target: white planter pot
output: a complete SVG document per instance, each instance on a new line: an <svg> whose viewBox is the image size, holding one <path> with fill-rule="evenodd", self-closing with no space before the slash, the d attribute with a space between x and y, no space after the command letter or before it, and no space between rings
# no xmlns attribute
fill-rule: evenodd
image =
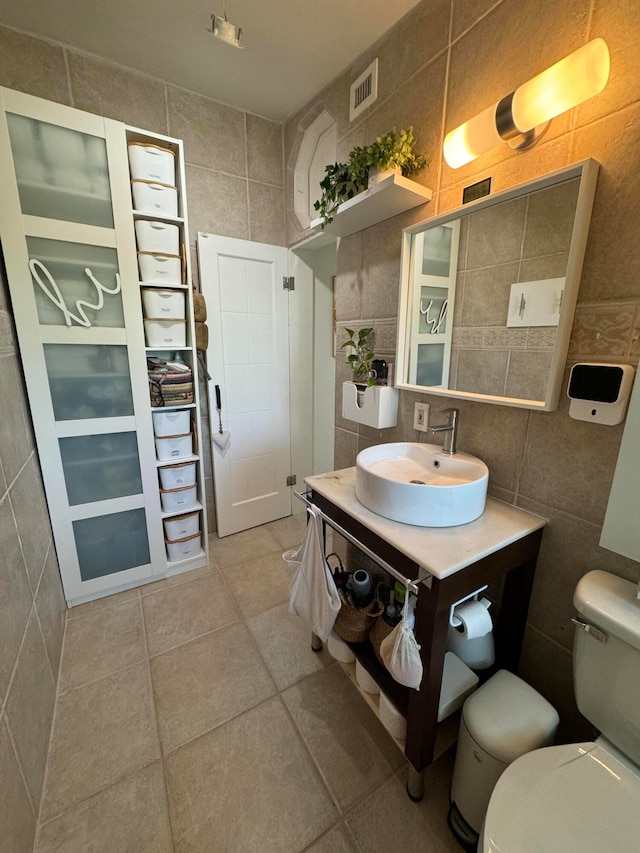
<svg viewBox="0 0 640 853"><path fill-rule="evenodd" d="M368 182L368 186L374 185L384 180L392 175L401 175L401 167L396 167L384 170L381 170L376 167L371 167L369 171Z"/></svg>

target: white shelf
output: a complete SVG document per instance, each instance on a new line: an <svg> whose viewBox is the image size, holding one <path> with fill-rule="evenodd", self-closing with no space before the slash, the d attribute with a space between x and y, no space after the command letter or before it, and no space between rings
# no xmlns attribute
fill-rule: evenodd
<svg viewBox="0 0 640 853"><path fill-rule="evenodd" d="M321 230L321 218L315 219L311 222L311 228L316 230L318 236L332 235L338 237L345 237L363 230L390 218L430 201L432 197L432 190L407 178L393 174L340 205L331 223Z"/></svg>
<svg viewBox="0 0 640 853"><path fill-rule="evenodd" d="M134 220L142 219L147 220L151 220L164 222L172 224L176 224L180 225L184 223L184 219L181 217L176 217L165 215L159 215L152 212L138 211L134 209L133 214Z"/></svg>
<svg viewBox="0 0 640 853"><path fill-rule="evenodd" d="M154 288L171 289L182 290L186 291L189 290L189 285L184 284L172 284L156 282L146 282L138 281L140 288Z"/></svg>
<svg viewBox="0 0 640 853"><path fill-rule="evenodd" d="M157 460L156 463L157 467L163 467L192 462L200 460L200 455L193 454L187 457L176 459L161 461Z"/></svg>
<svg viewBox="0 0 640 853"><path fill-rule="evenodd" d="M161 512L162 519L170 518L173 517L197 511L204 509L202 505L198 500L195 504L190 507L170 512Z"/></svg>
<svg viewBox="0 0 640 853"><path fill-rule="evenodd" d="M145 351L150 352L156 352L160 351L167 352L191 351L195 348L188 346L171 346L163 345L165 346L149 347L145 347Z"/></svg>
<svg viewBox="0 0 640 853"><path fill-rule="evenodd" d="M181 561L171 561L167 560L167 569L170 571L175 568L176 569L189 566L192 562L201 561L206 558L205 552L202 548L199 552Z"/></svg>
<svg viewBox="0 0 640 853"><path fill-rule="evenodd" d="M169 410L196 408L196 403L191 403L189 404L177 404L169 405L158 407L151 407L151 412L161 412Z"/></svg>

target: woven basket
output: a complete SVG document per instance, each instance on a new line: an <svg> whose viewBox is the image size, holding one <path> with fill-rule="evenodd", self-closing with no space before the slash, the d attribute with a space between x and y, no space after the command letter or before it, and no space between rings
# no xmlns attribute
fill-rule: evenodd
<svg viewBox="0 0 640 853"><path fill-rule="evenodd" d="M340 638L348 642L356 643L365 642L368 638L370 629L378 618L380 611L379 603L374 600L366 608L358 608L343 602L335 623L334 629Z"/></svg>
<svg viewBox="0 0 640 853"><path fill-rule="evenodd" d="M369 638L375 654L380 663L384 665L384 663L380 654L380 647L383 640L395 629L385 621L380 614L369 631Z"/></svg>

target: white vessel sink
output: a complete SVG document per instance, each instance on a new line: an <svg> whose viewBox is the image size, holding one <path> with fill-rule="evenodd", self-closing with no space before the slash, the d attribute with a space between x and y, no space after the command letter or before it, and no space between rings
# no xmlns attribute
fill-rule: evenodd
<svg viewBox="0 0 640 853"><path fill-rule="evenodd" d="M485 506L489 472L484 462L465 453L446 454L439 445L409 442L373 446L360 452L356 460L356 496L364 506L383 517L408 524L427 527L446 527L468 523L482 515Z"/></svg>

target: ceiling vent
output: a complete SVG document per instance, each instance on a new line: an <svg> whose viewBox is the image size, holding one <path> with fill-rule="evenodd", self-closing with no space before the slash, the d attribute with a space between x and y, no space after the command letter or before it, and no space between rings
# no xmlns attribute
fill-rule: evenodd
<svg viewBox="0 0 640 853"><path fill-rule="evenodd" d="M378 77L378 59L376 58L360 76L351 84L350 91L350 122L354 121L359 115L377 99Z"/></svg>

